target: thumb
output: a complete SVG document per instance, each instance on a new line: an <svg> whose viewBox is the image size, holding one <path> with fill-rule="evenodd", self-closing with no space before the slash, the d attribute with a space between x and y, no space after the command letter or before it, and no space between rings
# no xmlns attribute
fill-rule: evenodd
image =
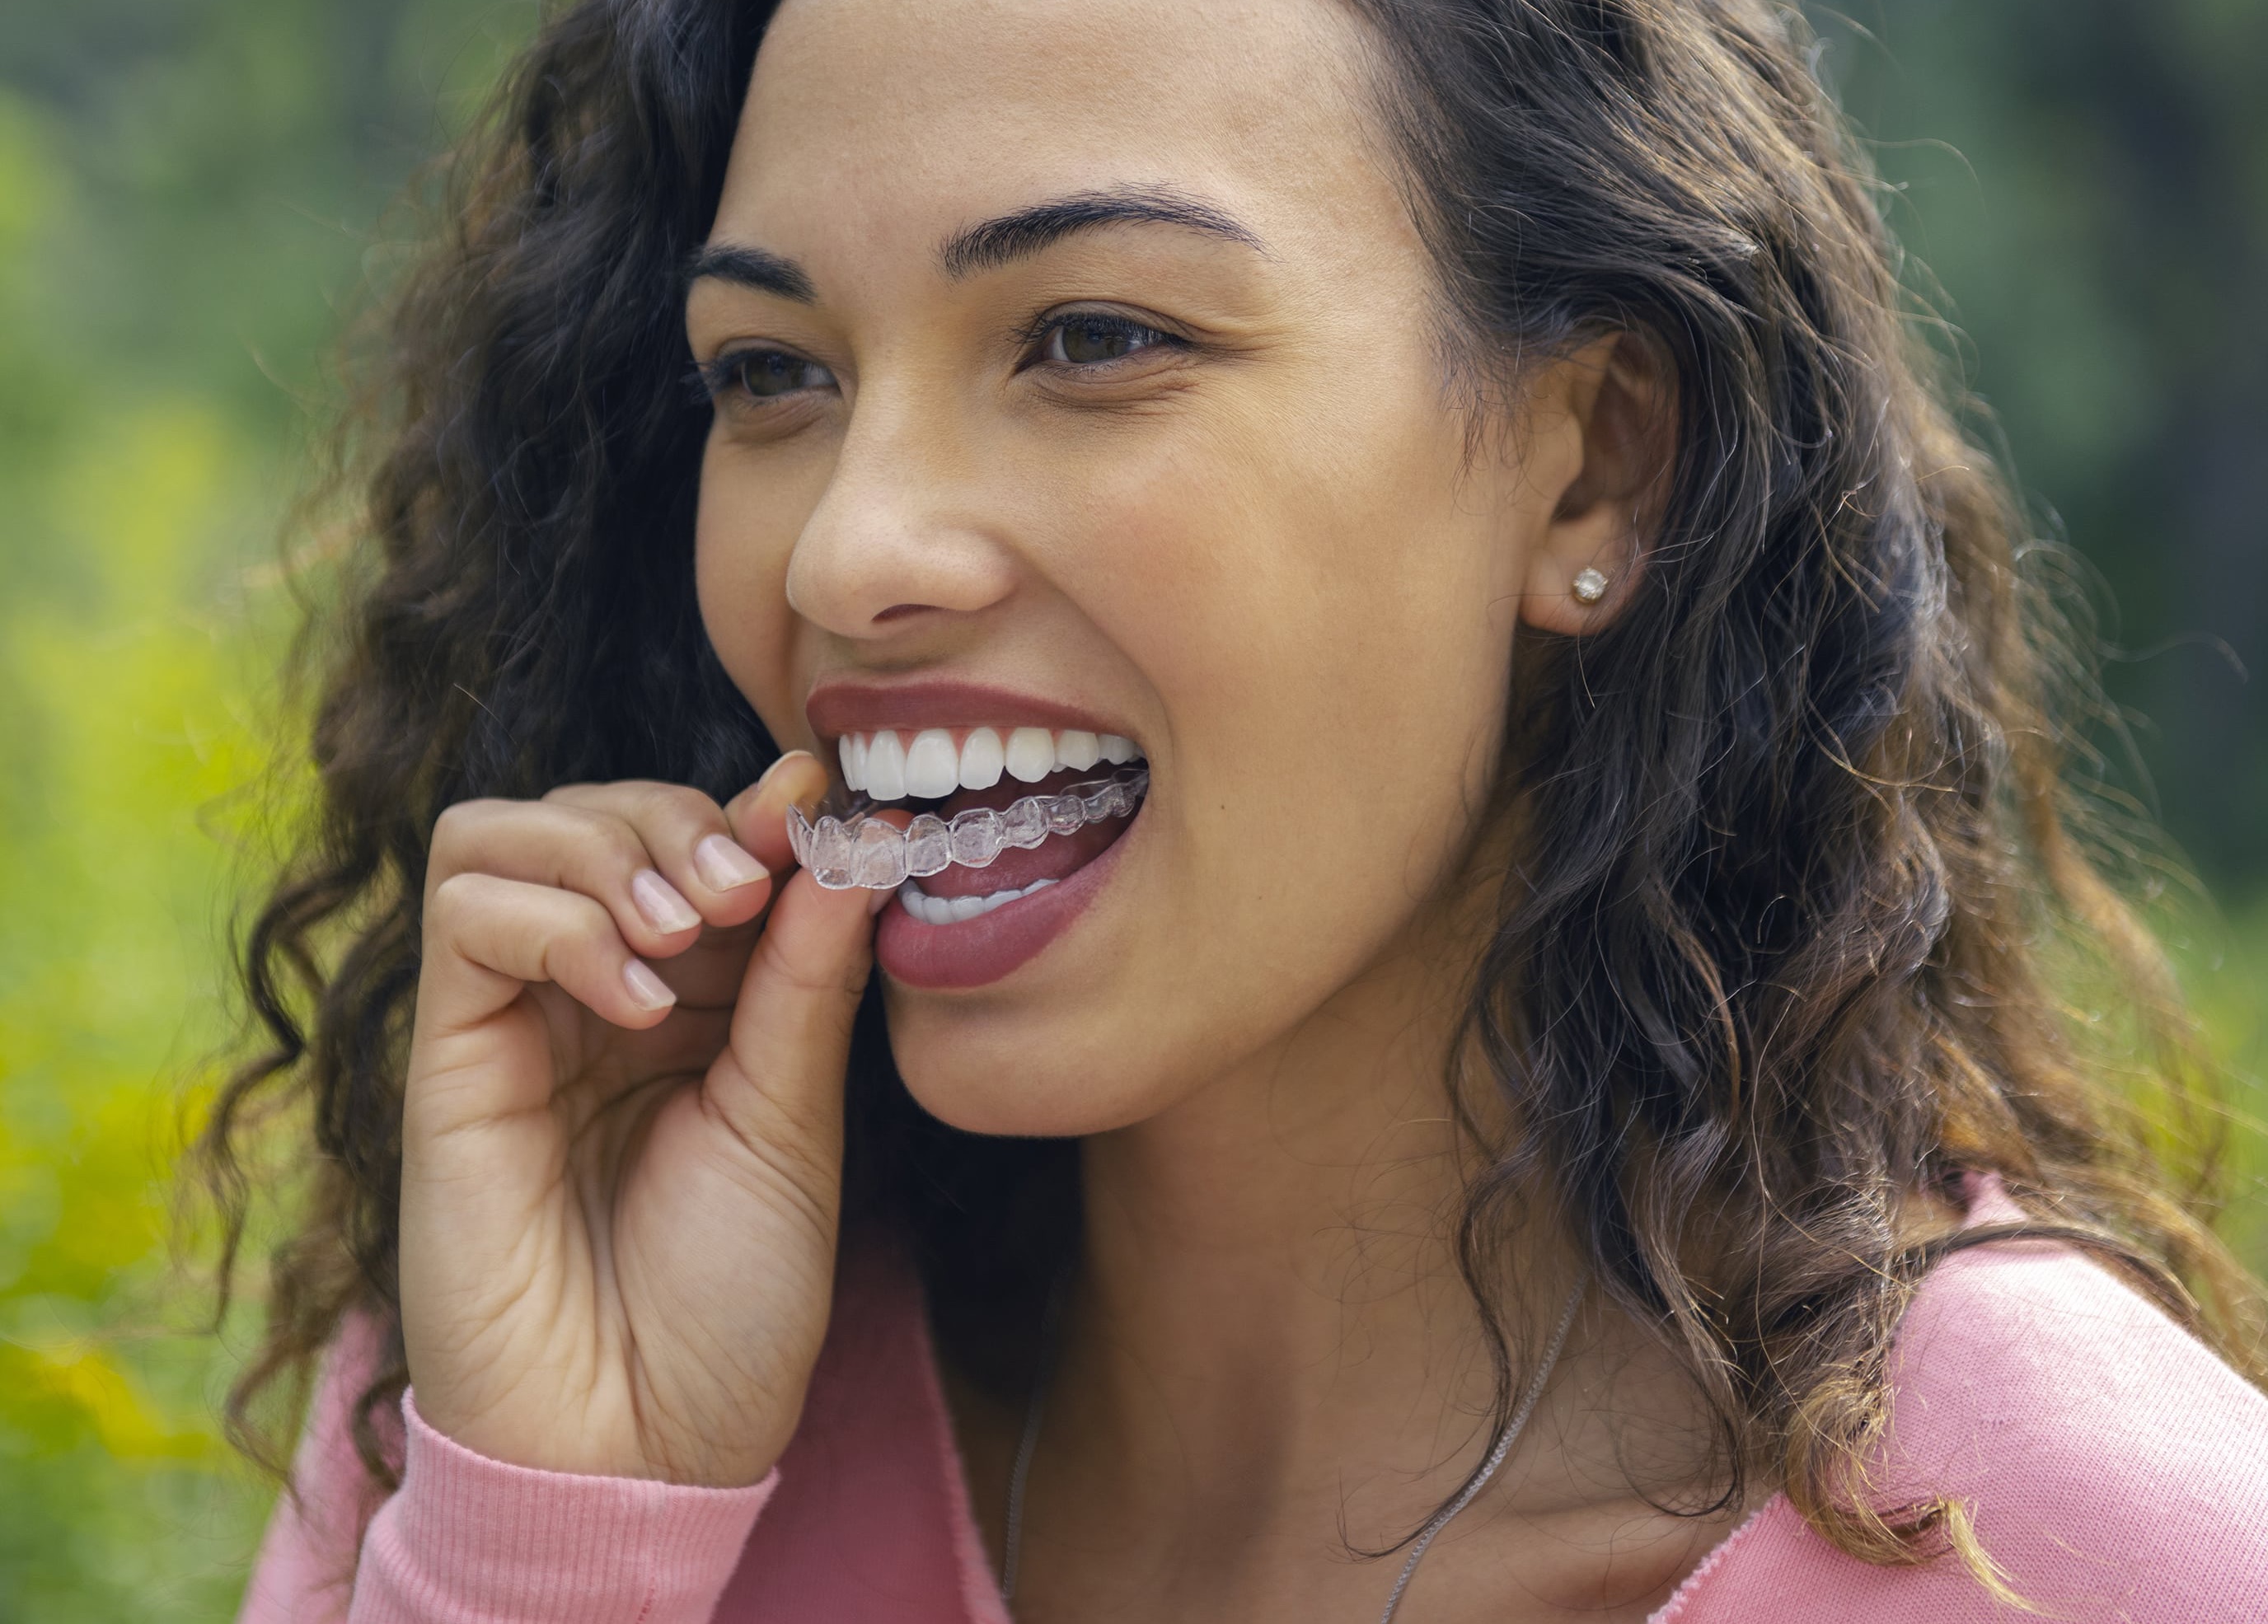
<svg viewBox="0 0 2268 1624"><path fill-rule="evenodd" d="M806 1153L828 1146L839 1155L843 1087L853 1021L871 970L874 905L890 893L821 888L806 871L793 872L774 907L745 972L726 1047L711 1076L712 1101L738 1135L750 1144L777 1143L784 1131L800 1140Z"/></svg>
<svg viewBox="0 0 2268 1624"><path fill-rule="evenodd" d="M814 817L830 783L826 770L810 753L793 749L783 754L755 783L733 798L723 809L736 840L776 875L794 865L784 819L791 805L801 809L806 817Z"/></svg>

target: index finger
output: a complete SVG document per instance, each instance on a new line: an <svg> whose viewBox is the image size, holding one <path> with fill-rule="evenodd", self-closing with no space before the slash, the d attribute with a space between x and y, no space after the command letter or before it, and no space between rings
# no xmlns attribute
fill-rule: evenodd
<svg viewBox="0 0 2268 1624"><path fill-rule="evenodd" d="M736 841L776 874L784 874L796 863L786 833L785 815L792 805L800 805L811 816L828 791L829 781L826 769L811 753L796 749L782 755L754 784L732 799L723 810Z"/></svg>

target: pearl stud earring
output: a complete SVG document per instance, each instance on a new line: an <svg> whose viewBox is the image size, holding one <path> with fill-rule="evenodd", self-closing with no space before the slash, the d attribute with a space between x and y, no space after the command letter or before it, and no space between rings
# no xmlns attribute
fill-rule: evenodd
<svg viewBox="0 0 2268 1624"><path fill-rule="evenodd" d="M1608 577L1595 568L1585 568L1574 577L1572 583L1572 594L1578 601L1587 606L1598 604L1606 594L1609 585Z"/></svg>

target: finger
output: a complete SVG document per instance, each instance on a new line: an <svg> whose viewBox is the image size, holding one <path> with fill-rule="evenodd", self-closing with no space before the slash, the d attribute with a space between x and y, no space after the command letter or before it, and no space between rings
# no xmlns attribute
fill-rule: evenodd
<svg viewBox="0 0 2268 1624"><path fill-rule="evenodd" d="M654 971L634 954L609 910L591 896L556 887L472 871L453 876L438 888L425 912L425 962L420 983L417 1015L421 1040L440 1043L482 1025L513 1002L528 983L551 982L609 1022L632 1030L648 1029L665 1018L675 999Z"/></svg>
<svg viewBox="0 0 2268 1624"><path fill-rule="evenodd" d="M871 970L873 901L890 893L825 890L806 872L792 875L755 950L740 991L725 1054L710 1074L712 1103L745 1143L777 1143L784 1127L810 1148L839 1147L842 1091L853 1019Z"/></svg>
<svg viewBox="0 0 2268 1624"><path fill-rule="evenodd" d="M771 899L770 869L740 843L724 811L711 797L686 786L650 780L564 786L544 797L546 803L567 805L622 819L638 835L661 876L688 900L710 926L731 928L756 917Z"/></svg>
<svg viewBox="0 0 2268 1624"><path fill-rule="evenodd" d="M812 817L828 790L826 768L810 753L799 750L785 753L749 788L732 799L724 812L740 843L775 873L784 873L795 863L786 834L785 817L790 806L801 806Z"/></svg>
<svg viewBox="0 0 2268 1624"><path fill-rule="evenodd" d="M634 826L616 814L567 803L482 800L449 807L437 824L428 870L429 892L461 875L475 873L578 893L605 907L633 952L646 957L668 958L700 940L704 915L666 874ZM755 910L744 905L736 910L745 915Z"/></svg>

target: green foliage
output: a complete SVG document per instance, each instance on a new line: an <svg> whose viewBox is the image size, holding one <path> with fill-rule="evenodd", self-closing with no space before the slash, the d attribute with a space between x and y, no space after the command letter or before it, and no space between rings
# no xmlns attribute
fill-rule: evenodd
<svg viewBox="0 0 2268 1624"><path fill-rule="evenodd" d="M383 246L370 223L530 21L532 4L394 0L39 0L0 9L0 1621L227 1618L269 1493L218 1444L212 1410L233 1355L201 1331L205 1304L166 1265L169 1167L225 1037L225 923L264 860L273 791L258 789L281 733L272 675L289 622L274 543L327 395L320 360ZM2136 602L2130 643L2201 623L2259 647L2261 598L2166 578L2165 558L2225 560L2262 421L2236 414L2248 474L2186 404L2259 399L2213 381L2258 349L2268 139L2245 65L2262 58L2259 9L2212 0L2133 8L2124 0L1904 0L1882 55L1836 49L1877 134L1951 136L1977 164L1976 180L1936 151L1887 151L1886 166L1911 185L1900 222L1972 313L1980 382L2003 404L2026 473L2062 503L2074 539ZM2233 885L2267 879L2259 702L2212 691L2247 776L2227 788L2177 765L2177 819ZM2267 904L2183 950L2219 1042L2257 1076ZM2182 152L2220 177L2169 203L2151 191L2157 155L2132 138L2169 101L2183 104ZM2268 1096L2249 1084L2235 1160L2248 1179L2268 1176ZM2230 1224L2253 1259L2268 1262L2268 1205L2255 1183ZM2158 455L2176 456L2221 507L2173 503Z"/></svg>
<svg viewBox="0 0 2268 1624"><path fill-rule="evenodd" d="M460 109L533 11L349 0L82 0L71 8L0 8L0 748L10 766L0 778L0 1622L229 1618L271 1492L219 1442L215 1406L240 1346L209 1335L210 1301L168 1265L171 1165L211 1084L210 1057L225 1042L228 917L266 858L270 754L282 734L274 676L291 621L276 546L284 504L304 481L325 356L376 246L369 224L440 136L439 109Z"/></svg>
<svg viewBox="0 0 2268 1624"><path fill-rule="evenodd" d="M2224 1161L2228 1205L2220 1231L2255 1272L2268 1275L2268 896L2263 896L2226 924L2214 922L2189 942L2169 930L2191 996L2213 1041L2213 1047L2232 1066L2232 1084L2228 1099Z"/></svg>
<svg viewBox="0 0 2268 1624"><path fill-rule="evenodd" d="M261 757L239 672L242 617L215 604L208 568L217 534L256 518L255 461L225 415L194 396L158 393L100 407L45 312L32 268L42 239L68 230L78 198L51 157L55 134L19 101L0 105L0 399L8 404L6 595L0 614L0 729L12 768L0 813L0 1613L38 1619L220 1617L260 1503L215 1444L203 1385L209 1355L167 1305L161 1242L175 1059L217 1040L216 849L199 812L253 775Z"/></svg>
<svg viewBox="0 0 2268 1624"><path fill-rule="evenodd" d="M2257 67L2268 58L2268 6L2242 0L1847 0L1812 6L1827 40L1826 70L1875 145L1894 227L1940 283L1969 375L2005 424L2020 474L2044 511L2101 572L2117 609L2103 622L2115 655L2106 674L2113 696L2139 711L2141 754L2162 794L2163 821L2216 885L2243 895L2268 882L2268 98L2259 94Z"/></svg>

